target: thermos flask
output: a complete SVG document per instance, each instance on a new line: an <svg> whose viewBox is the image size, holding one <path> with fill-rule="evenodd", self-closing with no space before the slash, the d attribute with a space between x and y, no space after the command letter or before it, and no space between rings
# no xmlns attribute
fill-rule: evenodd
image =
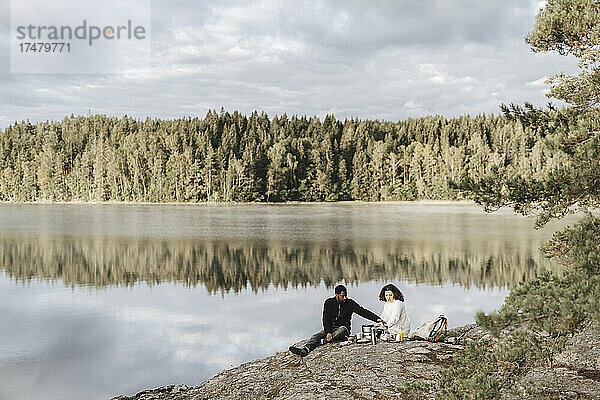
<svg viewBox="0 0 600 400"><path fill-rule="evenodd" d="M371 344L375 345L376 343L376 329L377 328L373 327L371 329Z"/></svg>

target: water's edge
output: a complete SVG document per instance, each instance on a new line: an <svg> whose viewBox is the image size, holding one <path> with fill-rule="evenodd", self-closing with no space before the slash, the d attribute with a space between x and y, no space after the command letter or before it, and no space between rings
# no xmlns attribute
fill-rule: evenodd
<svg viewBox="0 0 600 400"><path fill-rule="evenodd" d="M297 399L330 398L343 399L366 398L390 399L411 395L415 383L431 383L428 395L431 399L441 398L435 383L437 375L442 368L451 365L453 356L462 351L469 341L498 341L477 325L471 324L450 330L442 341L435 343L419 340L406 341L401 343L379 343L375 345L353 345L341 347L337 344L330 344L316 349L304 358L285 352L252 361L219 373L195 387L184 385L171 385L143 391L132 396L118 395L114 400L238 399L242 398L265 399ZM529 398L525 388L530 392L546 394L567 393L573 398L600 399L600 349L591 345L600 341L599 327L589 325L569 340L566 349L555 358L558 362L554 368L546 367L535 368L523 376L516 387L518 398ZM509 393L504 393L503 398L515 398Z"/></svg>

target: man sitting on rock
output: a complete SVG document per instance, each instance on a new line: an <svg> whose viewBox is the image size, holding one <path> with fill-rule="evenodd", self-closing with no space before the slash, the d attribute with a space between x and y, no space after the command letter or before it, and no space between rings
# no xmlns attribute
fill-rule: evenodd
<svg viewBox="0 0 600 400"><path fill-rule="evenodd" d="M335 287L335 296L326 300L323 307L323 330L314 334L308 341L304 347L298 347L292 346L288 349L293 353L304 357L321 344L322 339L326 339L327 342L343 340L350 334L351 328L351 319L353 312L367 319L377 322L383 322L376 314L362 307L353 300L347 298L347 288L341 284Z"/></svg>

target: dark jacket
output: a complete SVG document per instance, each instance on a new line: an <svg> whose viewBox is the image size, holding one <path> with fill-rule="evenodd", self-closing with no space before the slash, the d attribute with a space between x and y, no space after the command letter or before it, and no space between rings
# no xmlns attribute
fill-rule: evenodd
<svg viewBox="0 0 600 400"><path fill-rule="evenodd" d="M346 326L349 332L351 332L351 319L353 312L365 318L376 322L379 318L376 314L362 307L352 299L346 299L342 302L337 301L336 297L332 297L327 299L324 304L323 311L323 326L325 333L331 333L337 328L341 326Z"/></svg>

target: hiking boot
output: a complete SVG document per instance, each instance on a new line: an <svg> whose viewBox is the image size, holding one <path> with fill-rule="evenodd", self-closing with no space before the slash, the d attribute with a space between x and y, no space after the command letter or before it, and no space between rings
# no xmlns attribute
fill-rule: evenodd
<svg viewBox="0 0 600 400"><path fill-rule="evenodd" d="M302 357L306 356L309 352L307 348L305 347L301 348L293 346L289 346L289 351L297 355L299 355Z"/></svg>

